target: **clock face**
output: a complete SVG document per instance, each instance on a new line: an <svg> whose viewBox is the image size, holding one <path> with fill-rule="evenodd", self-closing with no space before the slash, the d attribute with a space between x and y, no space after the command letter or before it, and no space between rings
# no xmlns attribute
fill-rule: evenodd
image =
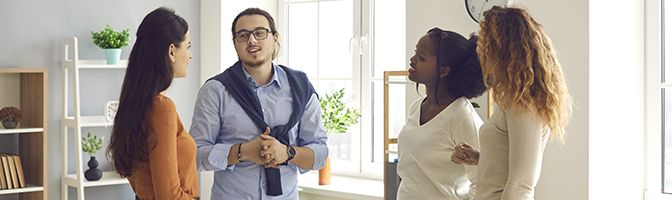
<svg viewBox="0 0 672 200"><path fill-rule="evenodd" d="M465 4L467 12L472 20L476 22L477 23L479 23L482 18L482 14L486 11L491 9L494 6L507 6L512 4L514 0L465 0Z"/></svg>
<svg viewBox="0 0 672 200"><path fill-rule="evenodd" d="M119 102L117 101L110 101L106 103L105 116L106 120L110 122L114 121L117 111Z"/></svg>

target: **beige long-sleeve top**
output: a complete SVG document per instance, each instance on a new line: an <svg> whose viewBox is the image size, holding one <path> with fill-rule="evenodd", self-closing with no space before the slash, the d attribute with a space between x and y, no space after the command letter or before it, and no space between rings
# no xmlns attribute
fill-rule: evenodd
<svg viewBox="0 0 672 200"><path fill-rule="evenodd" d="M420 110L421 99L412 104L406 124L401 131L398 139L399 143L398 149L399 153L398 173L402 180L397 196L398 200L431 200L435 199L450 200L461 200L472 199L475 192L474 183L476 176L476 166L456 165L451 159L455 146L466 142L478 150L478 129L483 123L469 101L465 98L458 98L433 118L420 126Z"/></svg>
<svg viewBox="0 0 672 200"><path fill-rule="evenodd" d="M491 118L487 120L480 130L481 153L478 168L476 200L533 200L535 187L539 178L542 167L543 154L550 132L540 121L536 111L520 112L509 112L496 110Z"/></svg>

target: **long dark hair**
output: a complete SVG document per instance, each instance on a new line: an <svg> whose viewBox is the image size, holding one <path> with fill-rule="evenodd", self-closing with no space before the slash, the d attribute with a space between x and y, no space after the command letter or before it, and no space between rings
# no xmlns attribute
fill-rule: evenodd
<svg viewBox="0 0 672 200"><path fill-rule="evenodd" d="M115 118L110 142L107 152L113 163L117 172L123 177L130 176L135 163L147 161L149 149L147 143L149 128L147 124L148 120L148 115L154 99L160 92L165 90L171 85L173 78L173 72L168 55L168 48L172 44L178 47L185 38L188 28L188 23L171 9L162 7L149 13L143 20L139 26L136 35L136 41L130 54L124 80L121 91L118 110Z"/></svg>
<svg viewBox="0 0 672 200"><path fill-rule="evenodd" d="M450 70L449 74L443 78L448 93L456 97L461 97L472 98L480 96L486 91L486 87L483 81L483 76L482 71L478 57L476 53L476 46L477 36L473 35L468 39L457 33L451 31L447 31L437 28L433 28L427 32L434 45L434 52L436 56L436 78L440 81L440 67L448 66ZM438 84L435 88L435 98L438 98ZM441 83L437 80L437 84Z"/></svg>

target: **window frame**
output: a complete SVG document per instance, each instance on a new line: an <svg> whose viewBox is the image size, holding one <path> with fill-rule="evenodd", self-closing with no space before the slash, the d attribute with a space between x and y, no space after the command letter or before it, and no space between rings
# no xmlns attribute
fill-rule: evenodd
<svg viewBox="0 0 672 200"><path fill-rule="evenodd" d="M375 146L373 139L375 138L373 115L374 108L373 99L375 94L371 94L374 90L374 81L383 82L383 75L373 76L373 55L374 15L373 4L376 0L353 0L353 35L351 43L353 67L352 72L352 105L361 111L360 123L352 127L352 145L354 149L353 162L341 162L341 160L331 160L333 166L338 166L338 168L331 167L334 174L348 176L372 179L382 180L383 176L383 163L369 162L374 160L373 154L377 152L375 148L380 148L382 152L382 147ZM288 5L293 3L322 2L335 1L333 0L277 0L278 10L278 20L276 22L281 35L281 42L284 46L281 55L277 58L277 63L288 63L288 43L287 29L288 17ZM339 78L323 78L311 76L311 81L317 85L319 80L334 80ZM382 144L382 135L379 142ZM383 117L381 112L378 117ZM382 94L382 84L380 88ZM383 154L378 155L382 158ZM380 132L382 133L382 126Z"/></svg>
<svg viewBox="0 0 672 200"><path fill-rule="evenodd" d="M645 174L646 178L644 191L645 199L668 200L672 200L672 194L664 193L664 162L664 148L663 115L662 88L667 88L672 89L672 85L662 82L663 72L665 65L664 48L665 36L664 15L672 13L664 13L664 5L663 0L658 1L651 1L645 5L645 30L645 58L646 62L645 73L645 118L646 127L645 166Z"/></svg>

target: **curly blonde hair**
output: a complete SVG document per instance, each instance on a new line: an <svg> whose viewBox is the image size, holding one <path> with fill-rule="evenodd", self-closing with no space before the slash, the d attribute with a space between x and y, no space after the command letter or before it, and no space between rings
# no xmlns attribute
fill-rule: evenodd
<svg viewBox="0 0 672 200"><path fill-rule="evenodd" d="M563 141L565 129L572 111L571 97L568 92L561 65L558 60L550 38L541 25L532 18L526 10L520 8L504 7L496 6L484 13L484 20L480 22L480 31L477 46L477 51L482 64L485 84L492 90L495 101L501 109L516 112L536 111L540 120L551 130L551 135Z"/></svg>

